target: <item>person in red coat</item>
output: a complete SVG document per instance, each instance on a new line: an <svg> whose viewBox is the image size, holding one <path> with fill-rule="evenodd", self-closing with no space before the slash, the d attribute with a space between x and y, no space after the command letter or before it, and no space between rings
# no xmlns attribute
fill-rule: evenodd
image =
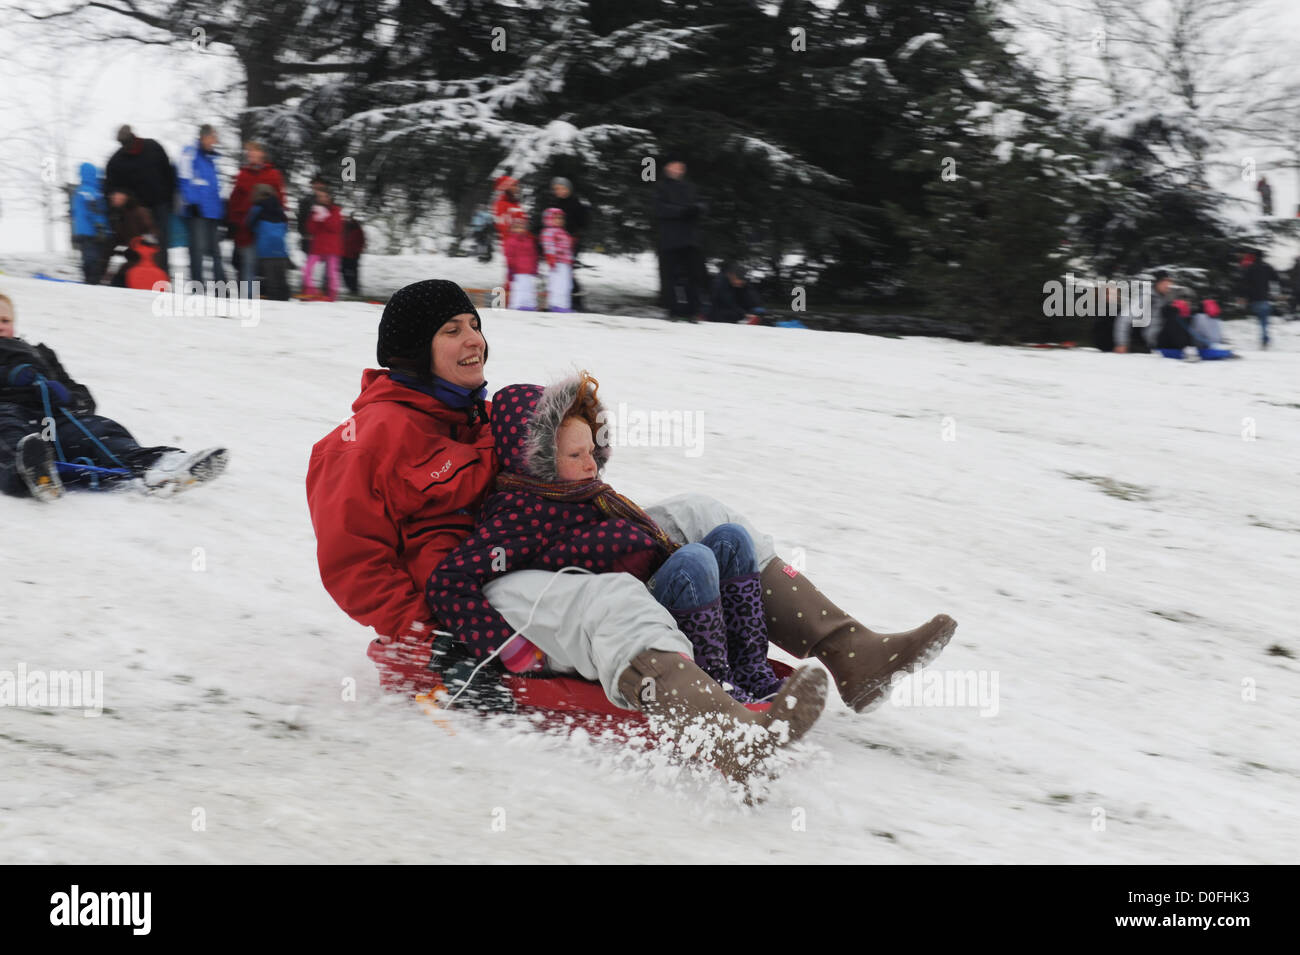
<svg viewBox="0 0 1300 955"><path fill-rule="evenodd" d="M518 181L512 177L500 176L494 183L495 198L493 206L493 220L499 239L503 244L510 231L515 211L523 212L518 197Z"/></svg>
<svg viewBox="0 0 1300 955"><path fill-rule="evenodd" d="M539 256L536 238L528 231L526 217L521 209L516 209L511 216L511 230L504 240L503 245L508 271L508 288L509 292L508 307L519 310L537 311L537 276Z"/></svg>
<svg viewBox="0 0 1300 955"><path fill-rule="evenodd" d="M265 147L257 141L250 141L244 145L246 163L240 170L227 203L227 220L234 234L236 250L239 256L239 269L240 281L244 283L245 294L251 297L252 282L257 278L257 259L254 234L245 222L253 203L253 192L258 184L267 184L273 188L282 207L287 208L283 179L279 170L268 161Z"/></svg>
<svg viewBox="0 0 1300 955"><path fill-rule="evenodd" d="M440 561L468 535L497 471L482 372L487 353L479 315L463 291L452 282L431 279L396 291L383 310L376 352L379 369L366 369L351 417L313 447L307 477L307 497L316 534L319 569L324 587L347 614L380 635L370 648L384 686L428 689L433 619L424 597L425 582Z"/></svg>
<svg viewBox="0 0 1300 955"><path fill-rule="evenodd" d="M512 177L502 175L494 182L495 196L493 207L493 220L504 255L506 240L510 233L515 216L524 214L518 198L518 181ZM505 288L509 288L511 275L508 267Z"/></svg>
<svg viewBox="0 0 1300 955"><path fill-rule="evenodd" d="M328 301L337 301L340 280L340 262L343 252L343 220L340 207L334 202L331 194L323 184L318 184L314 189L315 200L311 208L308 228L310 236L310 251L303 269L303 292L305 297L314 297L318 295L314 282L317 264L324 260L327 267Z"/></svg>

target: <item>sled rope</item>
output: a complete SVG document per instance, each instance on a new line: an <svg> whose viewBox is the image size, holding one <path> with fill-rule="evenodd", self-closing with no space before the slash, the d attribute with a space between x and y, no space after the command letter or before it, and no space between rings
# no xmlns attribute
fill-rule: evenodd
<svg viewBox="0 0 1300 955"><path fill-rule="evenodd" d="M544 588L533 603L528 618L523 626L510 635L502 644L480 662L470 674L464 685L448 700L443 705L444 710L451 708L459 697L468 689L474 678L482 668L499 655L501 651L516 636L523 636L527 639L526 629L533 621L538 605L549 589L562 574L568 572L595 575L592 571L578 567L563 567L558 570Z"/></svg>
<svg viewBox="0 0 1300 955"><path fill-rule="evenodd" d="M67 418L75 424L91 441L96 447L100 450L117 466L122 469L123 473L129 473L129 469L79 421L65 408L61 408Z"/></svg>
<svg viewBox="0 0 1300 955"><path fill-rule="evenodd" d="M58 463L73 464L83 461L91 467L97 467L89 457L83 456L71 461L66 457L59 435L49 391L47 380L43 375L37 374L34 382L40 391L46 420L55 423L53 434ZM129 473L129 469L94 435L64 407L59 407L65 417L80 429L97 449L99 450L120 469L123 474ZM23 363L11 371L9 376L11 382L22 369L32 367L30 363ZM92 487L98 487L98 476L92 473Z"/></svg>

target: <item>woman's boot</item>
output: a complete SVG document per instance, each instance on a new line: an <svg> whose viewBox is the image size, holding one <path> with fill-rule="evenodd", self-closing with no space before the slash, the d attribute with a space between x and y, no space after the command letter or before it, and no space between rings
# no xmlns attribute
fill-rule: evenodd
<svg viewBox="0 0 1300 955"><path fill-rule="evenodd" d="M771 642L799 658L816 657L829 668L838 693L848 706L861 714L883 699L894 673L909 672L933 661L950 640L958 624L950 617L941 614L916 629L900 633L880 634L864 626L827 599L806 577L778 557L769 562L761 574L766 621Z"/></svg>
<svg viewBox="0 0 1300 955"><path fill-rule="evenodd" d="M723 581L720 586L722 610L726 631L726 648L732 681L738 689L755 699L764 699L777 691L782 682L774 672L768 659L769 636L763 614L762 587L759 573L755 573Z"/></svg>
<svg viewBox="0 0 1300 955"><path fill-rule="evenodd" d="M670 730L683 754L711 762L730 779L741 782L763 768L763 763L773 752L803 737L821 715L828 690L825 672L815 667L803 667L787 679L766 711L751 710L731 697L716 681L683 655L672 651L648 650L635 657L619 679L618 689L628 702Z"/></svg>
<svg viewBox="0 0 1300 955"><path fill-rule="evenodd" d="M752 702L754 698L736 684L729 661L727 632L724 622L721 599L696 608L682 611L671 611L680 631L685 635L692 645L695 663L713 679L725 686L734 698L740 702Z"/></svg>

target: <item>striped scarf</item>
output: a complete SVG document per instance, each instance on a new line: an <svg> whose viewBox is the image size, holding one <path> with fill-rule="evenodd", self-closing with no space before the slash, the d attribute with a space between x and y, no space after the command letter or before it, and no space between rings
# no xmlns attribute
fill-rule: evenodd
<svg viewBox="0 0 1300 955"><path fill-rule="evenodd" d="M586 481L550 483L513 472L500 472L496 479L496 490L530 493L546 499L561 502L591 502L605 517L625 520L639 526L647 532L666 555L671 555L680 545L671 540L667 534L647 513L631 500L615 491L610 485L598 479Z"/></svg>

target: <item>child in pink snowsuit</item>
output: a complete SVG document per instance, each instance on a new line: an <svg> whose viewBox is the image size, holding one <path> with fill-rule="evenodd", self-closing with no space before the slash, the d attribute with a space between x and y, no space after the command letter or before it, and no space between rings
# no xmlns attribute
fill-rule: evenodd
<svg viewBox="0 0 1300 955"><path fill-rule="evenodd" d="M318 294L314 281L316 266L323 260L327 266L328 296L329 301L337 301L340 279L340 269L343 250L343 220L340 207L334 203L328 191L322 185L315 189L315 201L311 208L308 230L311 237L310 251L303 269L303 293L307 296L314 296Z"/></svg>
<svg viewBox="0 0 1300 955"><path fill-rule="evenodd" d="M508 307L519 310L535 311L537 307L537 285L538 251L535 238L527 229L526 217L521 210L516 210L511 214L510 231L503 239L503 247L509 273Z"/></svg>
<svg viewBox="0 0 1300 955"><path fill-rule="evenodd" d="M548 309L553 312L572 312L571 302L572 288L572 270L574 243L572 236L564 229L565 216L561 209L552 206L543 212L543 229L541 233L541 240L548 268Z"/></svg>

